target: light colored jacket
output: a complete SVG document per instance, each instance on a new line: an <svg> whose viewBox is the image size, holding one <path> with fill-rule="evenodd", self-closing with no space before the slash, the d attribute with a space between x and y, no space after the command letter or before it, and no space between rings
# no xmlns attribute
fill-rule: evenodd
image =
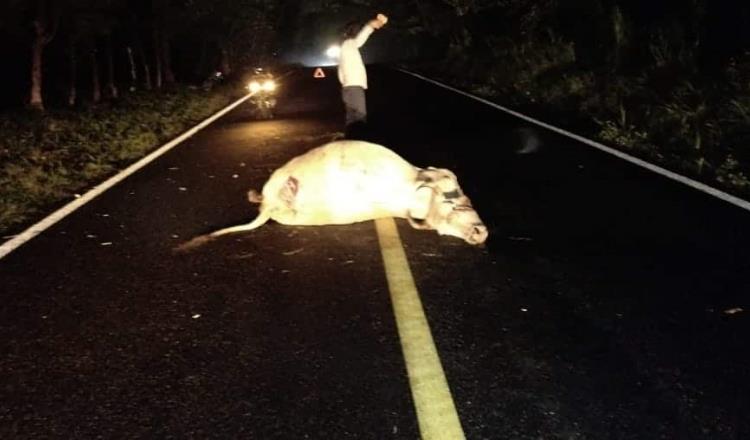
<svg viewBox="0 0 750 440"><path fill-rule="evenodd" d="M360 86L367 90L367 76L365 66L359 48L363 46L375 29L367 23L355 37L344 40L341 45L338 69L338 77L343 87L352 86Z"/></svg>

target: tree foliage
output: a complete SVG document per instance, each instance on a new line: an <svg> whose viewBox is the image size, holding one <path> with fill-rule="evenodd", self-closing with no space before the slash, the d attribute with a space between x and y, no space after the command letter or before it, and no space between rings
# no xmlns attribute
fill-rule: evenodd
<svg viewBox="0 0 750 440"><path fill-rule="evenodd" d="M40 110L44 109L44 97L50 93L44 87L51 83L43 76L46 71L64 72L53 85L62 89L61 83L67 82L67 102L72 105L79 97L78 88L85 89L90 101L97 102L102 94L115 99L119 94L118 84L126 68L130 81L129 88L170 86L180 74L184 79L193 79L219 67L218 59L228 71L231 64L239 65L265 59L275 50L280 3L268 0L130 0L3 0L0 4L0 34L3 38L2 53L16 54L12 47L18 45L26 48L31 64L25 74L30 84L26 102ZM183 40L203 46L204 56L202 60L193 59ZM179 73L175 72L175 62L181 63ZM104 84L104 92L99 91L100 84ZM45 52L49 45L54 53ZM87 83L80 88L83 79Z"/></svg>
<svg viewBox="0 0 750 440"><path fill-rule="evenodd" d="M196 29L218 48L222 56L222 63L225 69L229 68L228 59L238 64L265 60L274 49L274 40L276 34L279 6L278 2L266 0L188 0L191 28Z"/></svg>

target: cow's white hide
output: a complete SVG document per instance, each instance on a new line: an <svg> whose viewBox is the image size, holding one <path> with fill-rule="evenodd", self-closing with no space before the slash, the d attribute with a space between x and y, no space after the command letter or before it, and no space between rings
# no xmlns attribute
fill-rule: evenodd
<svg viewBox="0 0 750 440"><path fill-rule="evenodd" d="M413 166L394 152L380 145L361 141L344 140L330 143L313 149L304 154L294 158L273 173L262 189L261 212L267 212L271 219L286 225L313 225L346 224L386 217L406 217L410 207L414 205L416 184L419 169Z"/></svg>
<svg viewBox="0 0 750 440"><path fill-rule="evenodd" d="M271 220L288 225L340 225L388 217L407 218L412 226L422 229L436 229L440 234L457 236L472 244L481 244L487 237L487 230L458 185L456 177L450 170L431 168L423 169L412 165L390 149L380 145L363 141L342 140L325 144L292 159L273 173L263 187L262 196L251 190L247 196L251 202L260 202L259 214L252 222L219 230L185 244L182 249L189 248L206 240L229 233L252 230Z"/></svg>

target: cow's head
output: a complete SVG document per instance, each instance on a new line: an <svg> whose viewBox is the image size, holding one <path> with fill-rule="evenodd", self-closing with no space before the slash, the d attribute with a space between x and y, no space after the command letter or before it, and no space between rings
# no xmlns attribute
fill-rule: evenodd
<svg viewBox="0 0 750 440"><path fill-rule="evenodd" d="M419 171L417 186L413 204L409 212L408 219L412 226L419 229L434 229L441 235L449 235L463 239L471 244L482 244L487 238L489 233L487 229L472 206L471 202L461 189L454 173L446 169L439 169L430 167Z"/></svg>

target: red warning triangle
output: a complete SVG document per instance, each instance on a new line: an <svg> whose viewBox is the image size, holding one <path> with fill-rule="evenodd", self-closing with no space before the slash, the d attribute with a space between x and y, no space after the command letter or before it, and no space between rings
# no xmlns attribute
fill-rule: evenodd
<svg viewBox="0 0 750 440"><path fill-rule="evenodd" d="M315 71L314 73L314 77L317 78L325 78L325 75L322 69L323 68L318 67Z"/></svg>

